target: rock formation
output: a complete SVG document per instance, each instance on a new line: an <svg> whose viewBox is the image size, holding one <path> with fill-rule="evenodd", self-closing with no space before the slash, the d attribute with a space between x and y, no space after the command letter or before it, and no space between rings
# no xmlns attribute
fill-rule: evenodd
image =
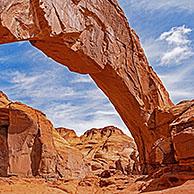
<svg viewBox="0 0 194 194"><path fill-rule="evenodd" d="M109 126L101 129L91 129L84 133L81 137L77 137L74 131L63 128L58 128L57 131L62 135L65 140L69 142L72 146L78 148L81 152L83 154L84 158L88 163L92 172L96 175L101 177L109 177L117 173L127 175L131 175L140 174L140 169L137 149L134 143L133 139L124 134L121 130L113 126Z"/></svg>
<svg viewBox="0 0 194 194"><path fill-rule="evenodd" d="M49 0L7 0L0 2L0 44L25 40L29 40L33 45L58 62L66 66L71 70L80 73L88 73L100 88L101 88L111 101L131 132L136 142L139 151L141 164L145 164L143 168L146 173L149 162L149 154L154 144L160 137L159 133L149 129L148 123L153 112L157 108L164 109L169 108L173 105L162 83L150 66L149 66L143 50L140 44L139 39L135 32L129 26L123 12L119 6L116 0L95 0L68 0L64 1L60 0L55 1Z"/></svg>
<svg viewBox="0 0 194 194"><path fill-rule="evenodd" d="M0 154L1 158L0 167L0 176L10 176L12 175L28 177L36 176L40 177L71 178L78 178L86 176L89 172L94 172L94 175L101 176L106 173L110 174L110 176L118 172L123 175L140 174L137 149L133 139L124 134L121 130L112 126L101 129L91 129L79 138L74 131L64 128L54 129L52 124L43 113L30 107L18 102L11 102L6 95L1 92L0 95Z"/></svg>
<svg viewBox="0 0 194 194"><path fill-rule="evenodd" d="M192 147L193 137L193 129L194 101L184 101L164 112L156 109L154 115L154 120L150 122L151 130L156 130L163 135L154 145L151 150L149 170L150 176L141 176L141 164L139 160L137 149L133 139L124 134L120 129L111 126L100 129L92 129L85 132L82 136L78 137L74 131L66 128L60 128L54 129L51 122L47 119L45 115L39 111L18 102L12 102L0 91L0 176L5 177L11 176L11 190L24 189L30 188L29 193L38 192L46 192L77 193L126 193L128 192L136 194L142 191L146 192L166 189L170 187L179 186L194 178L193 151ZM184 192L188 192L188 185L175 189L175 192L183 190ZM27 179L13 178L14 176L21 177L37 177L31 180L29 185ZM3 184L7 185L5 178L0 181L0 191L4 188ZM37 190L32 186L38 184ZM40 178L47 178L48 182ZM171 192L171 190L166 190L166 193ZM40 185L36 182L41 180ZM18 194L15 190L13 194Z"/></svg>
<svg viewBox="0 0 194 194"><path fill-rule="evenodd" d="M41 188L46 192L57 192L56 188L66 189L70 193L75 193L76 188L80 189L84 192L90 193L96 191L102 192L107 191L107 187L110 186L110 192L126 189L128 184L134 182L133 175L140 175L140 169L137 149L133 139L124 134L121 130L115 127L111 126L100 129L92 129L85 132L82 136L78 137L74 131L66 128L60 128L54 129L51 123L43 113L30 107L18 102L11 102L4 93L0 92L0 177L12 177L8 180L12 182L13 187L12 192L19 184L25 184L18 189L24 189L27 184L23 178L28 178L37 184L37 180L41 180L37 190L32 187L28 192L41 192ZM0 193L4 188L1 184L6 185L6 179L0 179ZM45 180L52 180L54 185L48 190L49 185L45 184ZM63 181L69 182L65 185ZM14 191L15 194L18 192Z"/></svg>
<svg viewBox="0 0 194 194"><path fill-rule="evenodd" d="M193 137L194 129L194 100L190 101L183 101L166 111L162 111L157 108L153 114L152 119L150 122L150 130L153 130L160 134L160 139L157 140L153 146L150 155L150 168L157 170L162 166L168 166L171 164L177 165L181 168L189 168L192 172L194 161L194 151L192 146L194 141Z"/></svg>
<svg viewBox="0 0 194 194"><path fill-rule="evenodd" d="M137 35L129 26L123 12L119 6L116 0L64 0L6 0L0 2L0 44L26 40L30 41L32 45L38 48L49 57L66 66L72 71L89 75L108 97L132 133L138 149L141 170L142 174L149 174L148 179L144 177L137 181L146 183L138 189L134 186L136 190L147 191L166 188L184 183L188 179L192 179L194 170L194 153L193 149L194 127L194 101L184 101L176 105L172 103L166 90L159 78L149 65ZM11 103L4 94L0 92L0 172L1 176L15 175L26 176L57 177L85 177L83 181L73 179L73 189L75 193L84 188L90 188L89 193L101 192L120 193L128 191L133 188L134 179L131 183L129 178L124 175L128 173L127 166L136 163L136 156L132 158L124 153L120 152L120 146L127 151L130 141L114 128L107 128L99 130L93 129L79 138L73 131L62 129L55 130L44 114L20 103ZM118 169L122 174L120 178L114 174ZM111 141L118 145L116 149L112 146ZM97 144L96 141L98 137L103 138ZM121 137L122 143L114 134ZM126 162L127 157L133 161ZM118 159L122 153L122 160ZM138 171L138 167L133 168ZM129 172L134 170L130 168ZM105 157L106 153L109 157ZM92 173L91 177L87 177Z"/></svg>
<svg viewBox="0 0 194 194"><path fill-rule="evenodd" d="M83 160L83 156L77 149L70 146L68 142L63 139L56 131L53 127L52 123L47 119L45 115L41 112L18 102L10 102L4 93L0 93L0 161L0 176L14 176L12 175L28 177L34 176L49 177L64 177L68 178L85 176L87 168Z"/></svg>

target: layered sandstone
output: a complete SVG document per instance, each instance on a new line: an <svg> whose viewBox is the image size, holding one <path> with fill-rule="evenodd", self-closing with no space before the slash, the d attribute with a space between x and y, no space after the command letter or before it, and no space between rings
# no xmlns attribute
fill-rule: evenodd
<svg viewBox="0 0 194 194"><path fill-rule="evenodd" d="M193 140L194 130L194 124L193 120L194 116L194 100L190 101L183 101L164 112L158 109L154 111L153 121L150 120L150 130L154 130L157 131L159 139L155 143L150 154L150 168L157 170L163 166L167 166L172 165L179 166L179 168L189 168L192 172L194 168L194 153L193 146L194 138Z"/></svg>
<svg viewBox="0 0 194 194"><path fill-rule="evenodd" d="M83 136L77 137L74 131L63 128L59 128L57 129L66 141L68 141L72 146L77 148L83 154L84 158L88 163L92 172L96 175L102 177L110 177L115 174L127 175L131 175L140 174L140 168L138 152L135 144L133 139L124 134L121 130L113 126L109 126L101 129L92 129L85 132Z"/></svg>
<svg viewBox="0 0 194 194"><path fill-rule="evenodd" d="M1 91L0 96L0 141L1 149L0 154L1 158L0 167L0 176L10 176L12 175L28 177L36 176L40 177L71 178L80 178L85 176L88 174L93 174L99 176L111 176L117 173L124 175L140 174L140 169L137 149L133 139L124 134L121 130L115 127L108 127L101 129L91 129L79 138L73 130L62 128L54 129L52 124L43 113L30 107L18 102L11 102Z"/></svg>
<svg viewBox="0 0 194 194"><path fill-rule="evenodd" d="M20 194L24 193L33 194L63 194L91 194L95 193L102 194L140 194L143 188L145 188L146 182L142 181L138 181L136 178L124 177L126 178L121 177L109 178L103 180L96 177L88 177L81 180L54 180L34 179L20 179L16 178L4 179L0 179L0 193L5 194ZM182 185L180 185L175 187L161 190L147 191L143 192L145 194L193 194L194 186L194 180L185 181ZM156 190L161 187L155 187ZM162 182L159 183L162 185Z"/></svg>
<svg viewBox="0 0 194 194"><path fill-rule="evenodd" d="M192 147L193 129L194 101L184 101L165 112L158 109L155 112L155 123L150 121L155 128L151 128L150 130L156 129L161 137L153 146L150 155L150 160L149 169L151 174L147 177L141 177L141 164L138 159L138 154L136 146L131 138L126 135L118 128L111 126L100 129L92 129L85 132L82 136L78 137L74 131L69 129L63 128L54 129L51 122L47 119L45 115L39 111L18 102L12 102L1 91L0 96L0 145L1 149L0 154L0 176L36 177L38 179L8 179L12 186L7 186L15 193L17 188L23 189L30 188L29 192L48 192L85 193L97 192L100 193L122 193L131 192L138 193L142 191L147 192L159 190L163 190L167 193L182 191L187 192L188 186L180 186L190 179L194 179L193 151ZM33 185L38 183L36 182L41 181L36 190ZM50 181L48 185L42 177ZM177 187L176 189L168 190L169 187ZM0 186L0 191L4 190L4 186ZM3 178L1 182L7 183Z"/></svg>
<svg viewBox="0 0 194 194"><path fill-rule="evenodd" d="M60 136L53 127L52 123L47 119L45 115L41 112L23 104L9 101L5 94L0 93L0 157L0 176L8 176L12 175L28 177L34 176L49 177L64 177L68 178L85 176L87 169L84 163L82 154L75 148L71 147L69 143Z"/></svg>
<svg viewBox="0 0 194 194"><path fill-rule="evenodd" d="M0 2L0 43L5 43L25 40L29 40L33 45L58 62L66 66L71 70L80 73L88 73L100 88L101 88L111 101L131 132L136 142L140 155L140 159L146 173L149 160L149 154L155 141L159 139L157 131L150 131L148 124L151 115L156 107L163 110L169 108L173 105L166 90L158 77L149 65L146 58L138 37L134 31L129 26L123 12L119 6L116 0L95 0L97 1L89 0L68 0L64 1L60 0L55 1L49 0L8 0Z"/></svg>
<svg viewBox="0 0 194 194"><path fill-rule="evenodd" d="M12 177L9 179L0 179L0 192L6 193L3 184L7 188L7 192L15 193L24 191L28 188L28 193L38 192L39 193L44 192L63 193L64 190L67 193L90 193L96 191L103 193L106 191L111 193L123 190L136 179L132 176L140 174L140 169L137 149L133 139L124 134L121 130L115 127L111 126L100 129L93 129L86 131L83 136L78 137L74 131L64 128L54 129L52 124L43 113L19 102L11 102L4 93L0 92L0 177ZM43 178L46 178L47 181L50 181L48 185ZM21 178L26 176L26 180Z"/></svg>

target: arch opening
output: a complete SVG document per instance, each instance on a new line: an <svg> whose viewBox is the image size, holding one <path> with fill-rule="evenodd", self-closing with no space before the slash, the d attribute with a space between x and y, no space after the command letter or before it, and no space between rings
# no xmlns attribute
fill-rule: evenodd
<svg viewBox="0 0 194 194"><path fill-rule="evenodd" d="M94 127L98 128L102 128L106 126L113 125L123 130L127 135L132 136L122 121L112 105L106 97L99 89L88 75L86 75L70 72L68 69L44 55L41 51L33 47L26 41L24 42L1 45L1 50L0 57L5 58L1 63L0 82L0 87L10 98L24 103L44 112L53 123L55 127L61 127L63 126L67 128L74 129L78 135L82 135L84 131Z"/></svg>

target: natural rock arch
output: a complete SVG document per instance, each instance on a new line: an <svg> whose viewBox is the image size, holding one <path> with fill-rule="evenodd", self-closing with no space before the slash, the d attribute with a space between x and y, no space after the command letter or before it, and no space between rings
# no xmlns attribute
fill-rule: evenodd
<svg viewBox="0 0 194 194"><path fill-rule="evenodd" d="M153 120L155 110L166 109L170 108L173 104L169 98L168 94L162 83L148 63L138 37L135 33L129 26L123 12L119 6L116 0L54 0L8 0L0 2L0 44L25 40L29 40L33 46L37 47L47 55L56 61L66 66L72 71L84 74L89 74L96 83L108 97L113 104L132 134L137 144L140 155L140 162L146 166L150 161L149 157L154 142L160 138L160 132L152 130Z"/></svg>

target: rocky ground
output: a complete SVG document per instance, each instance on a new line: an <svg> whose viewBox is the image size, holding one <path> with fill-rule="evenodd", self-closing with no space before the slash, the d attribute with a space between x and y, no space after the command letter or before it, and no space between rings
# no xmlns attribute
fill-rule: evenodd
<svg viewBox="0 0 194 194"><path fill-rule="evenodd" d="M100 179L96 177L86 177L81 180L75 180L67 179L69 180L62 179L56 180L48 179L48 180L37 178L19 178L15 177L9 178L0 178L0 193L5 194L52 194L94 194L139 194L145 186L147 182L141 181L136 181L137 177L123 177L116 176L118 177L114 177L105 179ZM193 194L194 188L194 180L189 180L178 186L166 189L160 190L156 190L148 192L142 192L148 194Z"/></svg>

